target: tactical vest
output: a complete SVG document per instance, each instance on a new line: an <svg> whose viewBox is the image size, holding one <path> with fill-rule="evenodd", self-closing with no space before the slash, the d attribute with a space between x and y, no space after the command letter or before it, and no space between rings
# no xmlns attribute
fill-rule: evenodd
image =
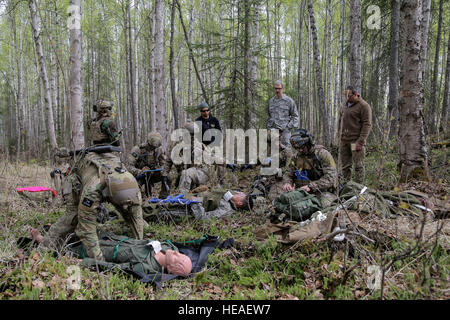
<svg viewBox="0 0 450 320"><path fill-rule="evenodd" d="M102 130L102 124L107 120L113 120L109 117L101 117L98 119L94 119L90 122L89 129L89 134L92 145L93 144L109 143L112 142L110 137L107 133Z"/></svg>
<svg viewBox="0 0 450 320"><path fill-rule="evenodd" d="M295 168L300 172L298 172L302 178L298 178L294 180L296 187L299 187L310 184L310 181L314 181L320 179L323 175L323 168L322 164L320 160L314 152L312 155L306 156L300 156L295 159Z"/></svg>
<svg viewBox="0 0 450 320"><path fill-rule="evenodd" d="M148 152L145 146L140 146L139 149L139 153L136 153L136 163L135 167L139 169L141 169L146 166L150 168L152 170L161 168L161 164L159 163L158 159L160 155L160 151L158 147L155 150Z"/></svg>

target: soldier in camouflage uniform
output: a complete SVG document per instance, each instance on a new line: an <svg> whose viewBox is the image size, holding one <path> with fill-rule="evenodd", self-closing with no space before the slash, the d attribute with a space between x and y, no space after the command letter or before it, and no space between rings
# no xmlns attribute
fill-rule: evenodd
<svg viewBox="0 0 450 320"><path fill-rule="evenodd" d="M215 166L204 163L200 164L194 164L194 152L200 152L211 155L211 160L215 158L220 161L224 167L225 165L225 159L220 159L211 153L209 148L201 142L199 149L194 142L194 129L195 123L189 122L183 127L188 130L191 136L191 164L185 164L177 165L177 170L181 172L179 182L179 191L182 193L187 193L194 188L201 185L207 185L208 183L217 181L217 175ZM162 170L167 173L170 172L173 162L169 156ZM173 152L170 149L169 155ZM234 165L226 165L230 167Z"/></svg>
<svg viewBox="0 0 450 320"><path fill-rule="evenodd" d="M260 175L256 176L252 185L251 189L251 193L257 194L260 193L265 197L272 202L279 194L283 192L283 176L292 160L293 154L292 148L284 146L280 140L279 149L279 167L276 174L270 175ZM268 134L268 150L270 150L271 134ZM266 164L262 164L263 166L271 164L268 161Z"/></svg>
<svg viewBox="0 0 450 320"><path fill-rule="evenodd" d="M336 164L331 154L323 146L314 144L312 136L304 129L299 129L295 131L290 140L294 150L292 161L289 167L283 175L283 191L290 191L296 188L302 189L319 197L323 207L327 207L336 197L334 193L337 187L337 177L338 177Z"/></svg>
<svg viewBox="0 0 450 320"><path fill-rule="evenodd" d="M186 193L184 197L193 201L197 201L199 203L192 203L185 207L178 205L163 205L156 203L144 203L145 219L172 217L193 216L197 219L202 220L213 218L219 218L228 216L237 210L251 210L259 199L254 200L251 196L239 191L232 191L222 188L214 188L212 191L206 190L196 193Z"/></svg>
<svg viewBox="0 0 450 320"><path fill-rule="evenodd" d="M128 161L127 169L137 178L139 183L145 186L146 190L145 197L151 197L152 193L151 188L154 183L162 182L159 198L165 198L169 195L170 187L169 188L170 182L167 172L165 172L163 166L166 162L167 158L162 147L162 136L157 132L150 132L147 137L147 141L139 146L134 146L131 151ZM156 171L149 174L145 174L144 171L149 170L156 170L159 169L162 171Z"/></svg>
<svg viewBox="0 0 450 320"><path fill-rule="evenodd" d="M289 142L291 134L291 129L298 127L299 123L299 117L297 108L295 102L289 97L283 93L284 88L281 81L277 80L274 84L274 87L276 95L269 100L268 107L268 114L267 129L277 129L281 131L281 143L285 146L290 146Z"/></svg>
<svg viewBox="0 0 450 320"><path fill-rule="evenodd" d="M42 242L46 246L59 246L64 238L74 231L81 241L87 256L100 260L104 260L100 249L97 233L97 225L104 222L105 212L103 202L108 201L121 213L125 221L130 225L133 237L139 239L143 238L143 223L141 203L142 203L139 187L133 175L123 168L119 157L112 152L101 153L93 151L86 154L82 152L79 159L75 152L71 172L73 205L66 206L66 213L52 226ZM119 145L119 135L111 115L112 103L100 99L94 106L94 110L98 113L98 117L92 120L88 125L90 140L94 147L105 146L113 144Z"/></svg>

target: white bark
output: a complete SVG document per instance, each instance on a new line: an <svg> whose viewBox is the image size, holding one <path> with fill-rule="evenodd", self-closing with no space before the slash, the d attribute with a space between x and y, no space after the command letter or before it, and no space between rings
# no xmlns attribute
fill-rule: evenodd
<svg viewBox="0 0 450 320"><path fill-rule="evenodd" d="M164 0L156 0L155 5L155 68L156 112L156 129L163 137L165 142L167 135L167 120L166 111L164 65L164 48L165 50L164 41Z"/></svg>
<svg viewBox="0 0 450 320"><path fill-rule="evenodd" d="M35 5L34 0L29 0L28 3L30 12L31 20L31 27L35 44L35 48L39 64L41 80L42 80L44 88L44 99L46 107L46 114L47 118L46 121L47 125L50 144L52 151L57 149L57 144L54 126L54 120L52 107L51 92L48 79L46 65L41 44L39 28L37 19L36 14L36 9Z"/></svg>

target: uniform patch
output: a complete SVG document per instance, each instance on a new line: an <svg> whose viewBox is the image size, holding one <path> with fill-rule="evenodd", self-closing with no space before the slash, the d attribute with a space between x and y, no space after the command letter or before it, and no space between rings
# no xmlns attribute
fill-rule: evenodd
<svg viewBox="0 0 450 320"><path fill-rule="evenodd" d="M82 202L83 205L90 208L92 206L94 202L86 197L85 197Z"/></svg>

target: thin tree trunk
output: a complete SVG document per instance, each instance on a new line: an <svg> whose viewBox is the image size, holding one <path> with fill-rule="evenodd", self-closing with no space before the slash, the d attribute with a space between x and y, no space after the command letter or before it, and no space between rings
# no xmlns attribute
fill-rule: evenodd
<svg viewBox="0 0 450 320"><path fill-rule="evenodd" d="M400 16L400 0L392 0L391 13L391 23L390 46L389 80L389 90L388 115L390 117L386 120L390 122L389 131L389 136L392 137L397 134L398 112L398 96L399 92L398 88L399 82L398 68L399 60L399 38Z"/></svg>
<svg viewBox="0 0 450 320"><path fill-rule="evenodd" d="M80 8L80 23L79 28L74 28L70 29L70 75L69 82L70 80L71 119L70 123L71 141L71 145L75 150L82 149L84 145L83 109L82 98L81 73L81 67L82 63L81 54L81 10L82 0L70 0L70 5Z"/></svg>
<svg viewBox="0 0 450 320"><path fill-rule="evenodd" d="M165 83L164 78L164 29L164 0L156 0L155 5L155 79L156 101L156 129L163 137L165 142L167 135L167 121L166 106L164 86Z"/></svg>
<svg viewBox="0 0 450 320"><path fill-rule="evenodd" d="M327 147L330 143L329 128L329 123L327 107L325 101L322 78L322 69L319 62L320 54L318 46L317 31L315 23L314 12L312 0L309 0L309 6L308 6L311 24L312 36L313 40L314 62L316 73L316 81L318 92L319 104L319 108L321 112L322 119L323 140L323 144Z"/></svg>
<svg viewBox="0 0 450 320"><path fill-rule="evenodd" d="M177 129L179 128L179 115L177 101L175 84L174 73L174 25L176 5L175 0L172 0L171 17L170 41L170 53L169 57L170 69L170 83L171 89L172 105L174 121L174 128Z"/></svg>
<svg viewBox="0 0 450 320"><path fill-rule="evenodd" d="M302 89L302 46L303 26L304 14L305 0L301 1L299 16L299 29L298 52L298 58L297 81L297 88L298 98L297 105L300 117L299 122L300 127L302 128L304 127L303 116L303 97L301 87Z"/></svg>
<svg viewBox="0 0 450 320"><path fill-rule="evenodd" d="M447 46L447 55L445 77L444 94L443 101L442 114L440 123L445 135L448 131L448 117L450 102L450 29L449 27Z"/></svg>
<svg viewBox="0 0 450 320"><path fill-rule="evenodd" d="M428 125L429 133L433 135L436 131L437 123L436 115L439 109L439 102L438 95L439 95L437 87L437 83L439 63L439 59L441 39L441 35L443 15L443 0L439 0L439 14L437 35L435 51L434 65L433 72L433 76L431 88L431 96L428 115Z"/></svg>
<svg viewBox="0 0 450 320"><path fill-rule="evenodd" d="M350 37L350 52L349 59L350 81L350 85L352 85L358 93L361 93L361 27L361 0L350 0L350 27L349 31Z"/></svg>
<svg viewBox="0 0 450 320"><path fill-rule="evenodd" d="M54 126L53 109L52 111L51 95L45 62L42 49L38 26L38 23L36 15L36 9L35 5L34 0L30 0L28 1L31 19L31 25L35 46L40 68L40 74L44 87L44 98L46 106L46 111L47 119L46 119L51 150L53 151L57 149L57 144L55 131Z"/></svg>

